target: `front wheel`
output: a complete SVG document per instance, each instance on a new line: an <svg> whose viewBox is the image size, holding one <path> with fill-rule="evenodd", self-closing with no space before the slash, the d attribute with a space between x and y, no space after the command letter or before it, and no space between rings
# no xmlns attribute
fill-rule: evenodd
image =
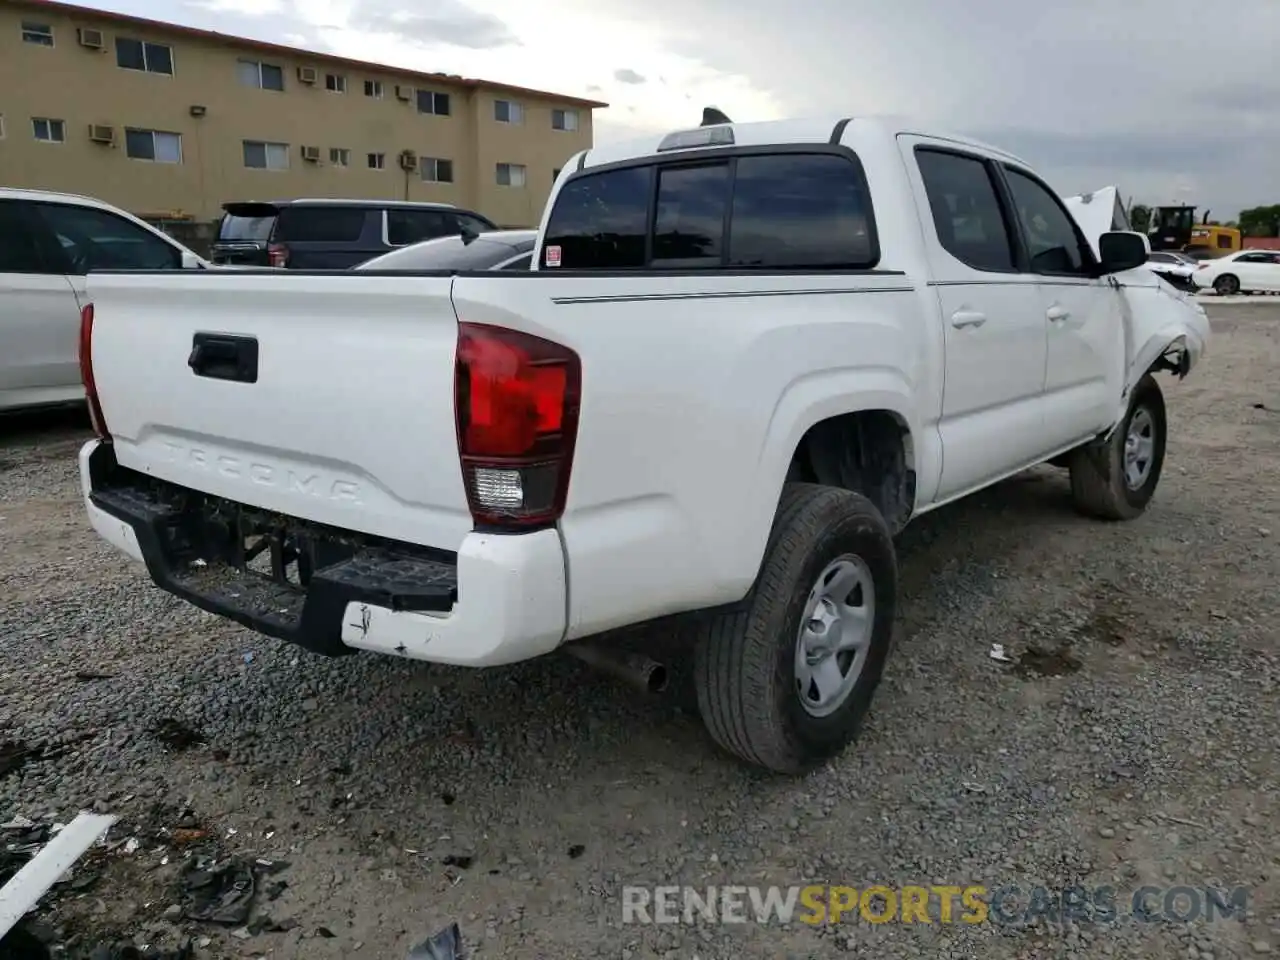
<svg viewBox="0 0 1280 960"><path fill-rule="evenodd" d="M720 746L748 762L779 773L799 773L832 757L855 739L882 674L891 639L896 605L897 567L892 536L881 514L865 497L845 490L805 483L786 484L756 584L738 611L718 615L703 626L697 643L695 676L700 712L712 737Z"/></svg>
<svg viewBox="0 0 1280 960"><path fill-rule="evenodd" d="M1107 440L1091 443L1073 452L1070 466L1073 501L1082 512L1105 520L1131 520L1143 513L1153 496L1161 475L1165 455L1167 431L1166 411L1161 390L1153 377L1148 373L1136 385L1125 418Z"/></svg>
<svg viewBox="0 0 1280 960"><path fill-rule="evenodd" d="M1236 276L1229 274L1224 274L1216 279L1214 283L1214 290L1220 295L1228 296L1240 293L1240 282Z"/></svg>

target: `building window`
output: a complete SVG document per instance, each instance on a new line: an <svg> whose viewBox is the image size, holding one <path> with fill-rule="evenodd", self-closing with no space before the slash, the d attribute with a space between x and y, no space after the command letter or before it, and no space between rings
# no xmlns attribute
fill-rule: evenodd
<svg viewBox="0 0 1280 960"><path fill-rule="evenodd" d="M344 75L330 74L326 74L325 79L325 89L331 92L343 93L347 93L347 79Z"/></svg>
<svg viewBox="0 0 1280 960"><path fill-rule="evenodd" d="M125 69L169 75L173 75L172 49L167 45L142 41L123 37L116 37L116 53L118 66Z"/></svg>
<svg viewBox="0 0 1280 960"><path fill-rule="evenodd" d="M524 187L526 182L526 167L522 165L503 163L498 163L496 169L496 181L498 185L513 187Z"/></svg>
<svg viewBox="0 0 1280 960"><path fill-rule="evenodd" d="M364 96L377 99L382 99L384 94L382 81L377 80L364 80Z"/></svg>
<svg viewBox="0 0 1280 960"><path fill-rule="evenodd" d="M420 89L416 91L418 113L440 116L450 116L450 98L449 94Z"/></svg>
<svg viewBox="0 0 1280 960"><path fill-rule="evenodd" d="M579 120L577 111L573 110L563 110L557 109L552 111L552 127L556 130L573 132L579 129Z"/></svg>
<svg viewBox="0 0 1280 960"><path fill-rule="evenodd" d="M51 25L29 21L21 21L21 33L23 42L50 47L54 47L54 36Z"/></svg>
<svg viewBox="0 0 1280 960"><path fill-rule="evenodd" d="M329 155L331 165L339 167L350 167L350 150L345 148L330 148Z"/></svg>
<svg viewBox="0 0 1280 960"><path fill-rule="evenodd" d="M32 118L34 138L39 141L61 143L65 141L65 123L62 119Z"/></svg>
<svg viewBox="0 0 1280 960"><path fill-rule="evenodd" d="M182 163L181 135L175 133L127 128L125 132L126 152L128 158L165 163Z"/></svg>
<svg viewBox="0 0 1280 960"><path fill-rule="evenodd" d="M253 169L284 170L289 169L289 144L245 140L243 144L243 155L245 167Z"/></svg>
<svg viewBox="0 0 1280 960"><path fill-rule="evenodd" d="M240 81L243 85L266 90L284 91L284 73L281 66L243 59L237 61L237 70Z"/></svg>
<svg viewBox="0 0 1280 960"><path fill-rule="evenodd" d="M422 181L444 183L454 183L452 160L436 158L421 157L419 166Z"/></svg>
<svg viewBox="0 0 1280 960"><path fill-rule="evenodd" d="M495 100L494 107L494 117L496 122L514 124L522 124L524 120L524 108L522 104L503 100Z"/></svg>
<svg viewBox="0 0 1280 960"><path fill-rule="evenodd" d="M380 170L385 169L385 153L379 152L367 154L367 164L370 169Z"/></svg>

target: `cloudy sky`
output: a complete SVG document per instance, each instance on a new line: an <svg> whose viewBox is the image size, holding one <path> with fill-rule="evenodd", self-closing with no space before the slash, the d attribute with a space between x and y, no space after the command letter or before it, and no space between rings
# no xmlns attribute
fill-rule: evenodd
<svg viewBox="0 0 1280 960"><path fill-rule="evenodd" d="M908 114L981 137L1024 156L1064 194L1115 184L1143 203L1189 202L1227 219L1244 206L1280 201L1280 4L1280 0L1234 0L1220 5L1185 0L861 0L342 0L88 0L95 6L422 70L455 73L605 100L612 108L596 113L597 143L697 123L704 105L715 104L737 121L815 114Z"/></svg>

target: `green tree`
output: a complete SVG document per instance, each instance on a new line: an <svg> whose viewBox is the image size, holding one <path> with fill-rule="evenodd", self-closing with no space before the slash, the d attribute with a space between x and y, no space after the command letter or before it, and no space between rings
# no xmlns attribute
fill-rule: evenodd
<svg viewBox="0 0 1280 960"><path fill-rule="evenodd" d="M1129 219L1133 230L1143 233L1147 233L1150 225L1152 212L1150 207L1143 204L1133 204L1129 211Z"/></svg>
<svg viewBox="0 0 1280 960"><path fill-rule="evenodd" d="M1240 228L1244 235L1258 237L1273 237L1280 236L1280 203L1266 206L1259 206L1241 211L1238 220Z"/></svg>

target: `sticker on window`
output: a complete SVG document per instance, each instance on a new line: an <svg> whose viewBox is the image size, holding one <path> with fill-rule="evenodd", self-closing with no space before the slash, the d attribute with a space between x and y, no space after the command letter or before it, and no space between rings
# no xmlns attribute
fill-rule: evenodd
<svg viewBox="0 0 1280 960"><path fill-rule="evenodd" d="M545 260L547 267L558 267L561 263L561 247L558 245L551 245L546 248Z"/></svg>

